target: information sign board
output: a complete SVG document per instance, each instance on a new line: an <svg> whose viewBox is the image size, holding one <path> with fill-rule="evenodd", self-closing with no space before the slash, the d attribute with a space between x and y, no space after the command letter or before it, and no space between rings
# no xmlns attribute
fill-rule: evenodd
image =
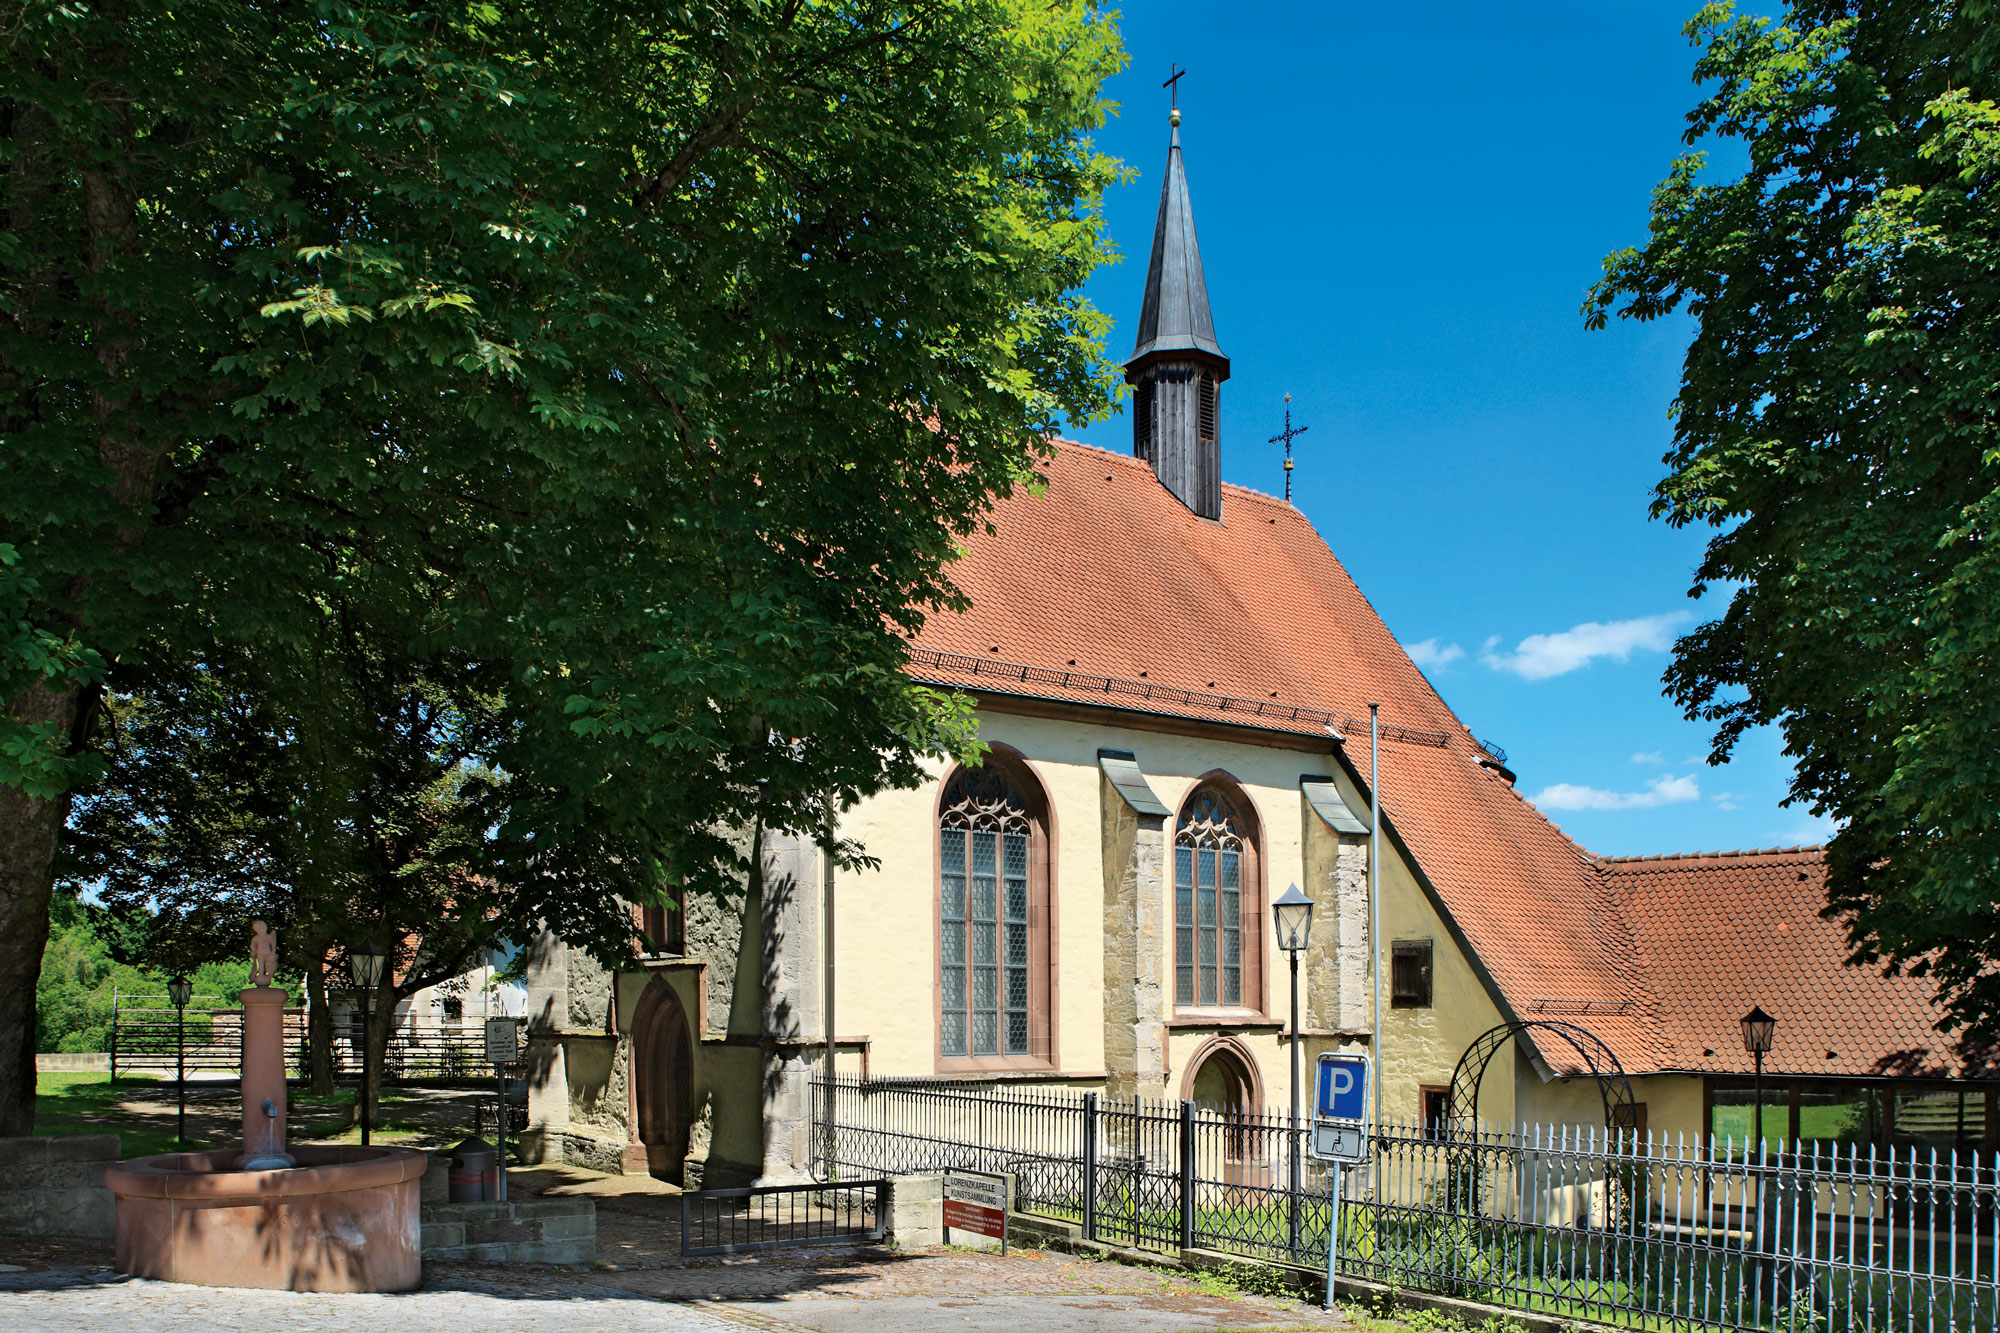
<svg viewBox="0 0 2000 1333"><path fill-rule="evenodd" d="M1326 1053L1318 1057L1316 1075L1315 1119L1360 1122L1366 1119L1368 1067L1367 1056Z"/></svg>
<svg viewBox="0 0 2000 1333"><path fill-rule="evenodd" d="M943 1180L943 1216L944 1240L949 1243L953 1228L1001 1240L1003 1255L1007 1250L1008 1237L1007 1178L996 1174L946 1170Z"/></svg>
<svg viewBox="0 0 2000 1333"><path fill-rule="evenodd" d="M517 1063L520 1057L519 1046L520 1023L515 1018L487 1018L484 1025L485 1061L496 1065Z"/></svg>

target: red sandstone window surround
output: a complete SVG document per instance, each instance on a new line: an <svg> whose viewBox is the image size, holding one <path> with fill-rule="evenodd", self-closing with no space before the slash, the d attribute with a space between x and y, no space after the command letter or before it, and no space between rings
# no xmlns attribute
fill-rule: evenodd
<svg viewBox="0 0 2000 1333"><path fill-rule="evenodd" d="M1175 952L1175 1002L1177 1010L1262 1010L1262 895L1255 822L1242 799L1220 782L1211 780L1199 785L1186 801L1176 826L1174 853Z"/></svg>
<svg viewBox="0 0 2000 1333"><path fill-rule="evenodd" d="M639 906L635 908L635 919L640 935L639 949L642 956L678 956L685 953L684 915L678 887L670 887L667 892L675 899L671 905Z"/></svg>
<svg viewBox="0 0 2000 1333"><path fill-rule="evenodd" d="M941 1067L991 1069L1047 1066L1052 1063L1049 856L1045 799L1024 764L997 752L984 767L957 770L946 784L938 820L938 1052Z"/></svg>

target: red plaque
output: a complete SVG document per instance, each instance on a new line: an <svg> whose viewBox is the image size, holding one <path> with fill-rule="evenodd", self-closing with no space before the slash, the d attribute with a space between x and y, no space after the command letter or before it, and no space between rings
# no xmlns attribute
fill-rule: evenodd
<svg viewBox="0 0 2000 1333"><path fill-rule="evenodd" d="M1005 1237L1005 1217L1000 1209L954 1199L946 1199L943 1204L943 1222L946 1227L1000 1239Z"/></svg>

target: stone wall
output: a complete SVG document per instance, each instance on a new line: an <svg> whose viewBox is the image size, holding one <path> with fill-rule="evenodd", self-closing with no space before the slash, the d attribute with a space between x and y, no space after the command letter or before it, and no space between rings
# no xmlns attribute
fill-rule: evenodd
<svg viewBox="0 0 2000 1333"><path fill-rule="evenodd" d="M108 1052L81 1053L77 1052L37 1053L35 1066L37 1072L105 1072L110 1070L110 1056Z"/></svg>
<svg viewBox="0 0 2000 1333"><path fill-rule="evenodd" d="M595 1204L588 1198L563 1197L423 1206L420 1216L422 1258L427 1261L575 1265L595 1261Z"/></svg>
<svg viewBox="0 0 2000 1333"><path fill-rule="evenodd" d="M0 1139L0 1232L61 1237L110 1238L113 1227L113 1197L104 1184L104 1171L120 1159L120 1139L114 1134Z"/></svg>
<svg viewBox="0 0 2000 1333"><path fill-rule="evenodd" d="M1166 823L1162 816L1139 814L1106 776L1100 778L1104 934L1102 983L1106 1090L1112 1096L1164 1097L1167 951L1170 928L1166 918L1167 894L1164 881Z"/></svg>
<svg viewBox="0 0 2000 1333"><path fill-rule="evenodd" d="M775 1041L795 1046L817 1021L817 879L794 884L792 866L767 867L755 829L729 835L745 860L763 873L748 877L738 891L716 896L690 896L684 903L685 954L676 957L639 959L614 973L546 932L531 948L528 957L530 1127L522 1142L526 1161L564 1161L603 1171L644 1171L647 1156L636 1140L632 1025L642 994L658 980L671 987L690 1025L692 1073L688 1185L743 1186L768 1173L763 1099L768 1076L787 1108L800 1101L793 1070L764 1067L760 1054ZM763 885L776 878L781 887L767 896ZM786 1146L794 1135L781 1127L778 1142Z"/></svg>

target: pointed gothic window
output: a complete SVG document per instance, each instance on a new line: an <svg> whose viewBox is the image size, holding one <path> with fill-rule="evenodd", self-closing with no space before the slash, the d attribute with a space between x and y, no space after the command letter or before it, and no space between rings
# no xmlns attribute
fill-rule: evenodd
<svg viewBox="0 0 2000 1333"><path fill-rule="evenodd" d="M1176 1005L1182 1008L1261 1008L1261 907L1255 861L1255 838L1249 821L1220 785L1210 782L1197 789L1185 805L1177 825L1174 850Z"/></svg>
<svg viewBox="0 0 2000 1333"><path fill-rule="evenodd" d="M1004 765L958 770L947 788L940 813L939 1053L946 1062L1047 1062L1050 1058L1047 947L1047 850L1038 797Z"/></svg>

